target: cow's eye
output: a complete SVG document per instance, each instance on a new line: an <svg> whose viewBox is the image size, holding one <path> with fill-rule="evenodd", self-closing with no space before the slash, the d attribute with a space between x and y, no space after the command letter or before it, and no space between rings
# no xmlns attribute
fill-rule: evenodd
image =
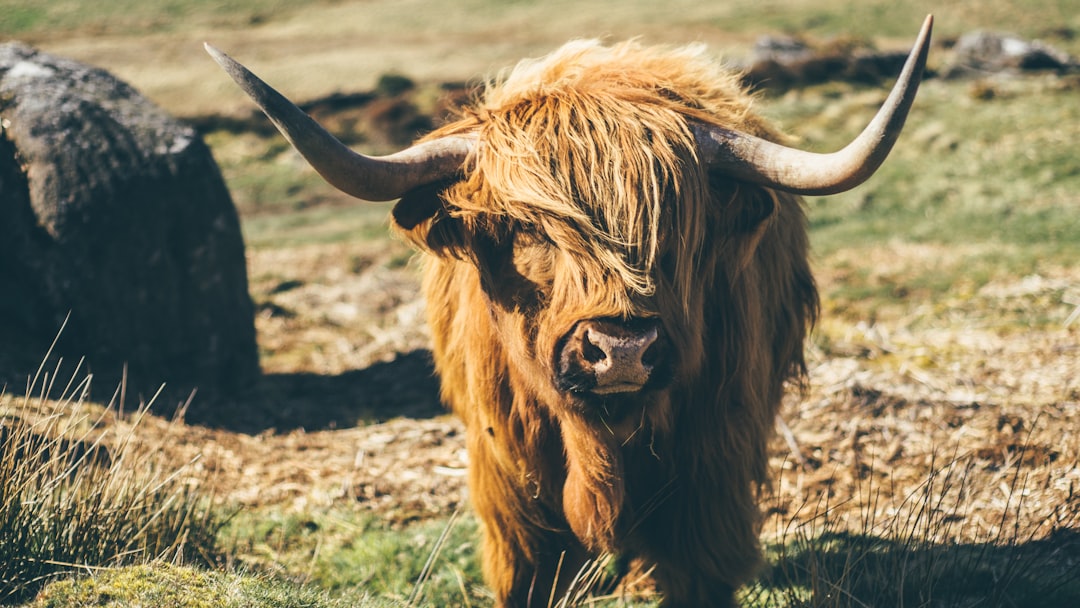
<svg viewBox="0 0 1080 608"><path fill-rule="evenodd" d="M476 260L484 290L493 303L506 310L532 311L545 305L552 288L554 256L552 246L537 239L512 235L496 244L493 240L485 246L476 246Z"/></svg>
<svg viewBox="0 0 1080 608"><path fill-rule="evenodd" d="M545 292L549 290L554 277L555 250L553 245L545 239L527 236L519 236L514 240L513 255L513 263L516 273L535 287L539 292Z"/></svg>

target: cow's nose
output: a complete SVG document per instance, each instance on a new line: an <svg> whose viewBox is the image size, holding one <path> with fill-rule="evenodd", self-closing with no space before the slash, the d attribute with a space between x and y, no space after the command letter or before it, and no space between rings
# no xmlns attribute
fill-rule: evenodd
<svg viewBox="0 0 1080 608"><path fill-rule="evenodd" d="M567 336L559 353L559 383L564 390L602 394L634 392L643 388L662 357L662 337L659 323L653 319L634 320L626 322L595 319L578 322Z"/></svg>

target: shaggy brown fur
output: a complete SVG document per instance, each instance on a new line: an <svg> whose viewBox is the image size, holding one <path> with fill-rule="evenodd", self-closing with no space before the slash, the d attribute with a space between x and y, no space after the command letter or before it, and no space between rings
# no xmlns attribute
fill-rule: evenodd
<svg viewBox="0 0 1080 608"><path fill-rule="evenodd" d="M707 59L700 47L650 48L631 42L609 47L588 41L568 44L548 57L520 64L458 121L433 134L476 133L480 143L460 181L409 193L394 210L402 234L427 253L425 287L443 398L467 424L471 496L484 528L484 571L500 606L546 605L552 590L558 595L585 559L608 550L655 565L654 576L669 606L728 606L734 589L753 575L760 559L757 494L767 472L766 446L786 382L804 376L803 340L817 313L817 294L807 261L807 238L800 198L711 175L698 163L689 121L711 123L766 137L777 137L751 111L751 101L734 76ZM556 387L555 353L560 339L583 319L659 318L675 359L670 382L662 389L613 396L598 409Z"/></svg>

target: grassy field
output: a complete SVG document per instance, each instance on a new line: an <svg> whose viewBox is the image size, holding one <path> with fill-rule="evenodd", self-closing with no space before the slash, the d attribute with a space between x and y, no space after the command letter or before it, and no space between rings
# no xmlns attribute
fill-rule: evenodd
<svg viewBox="0 0 1080 608"><path fill-rule="evenodd" d="M1045 38L1078 55L1080 42L1066 32L1080 30L1080 19L1073 0L1029 0L1022 2L982 2L975 0L941 3L927 0L905 3L795 0L711 2L680 0L660 4L646 0L611 0L534 2L477 0L438 3L428 0L314 1L299 5L278 0L215 2L195 0L144 3L102 0L91 5L73 0L4 0L0 7L0 37L15 37L106 68L132 83L170 111L183 116L248 108L247 102L206 58L201 45L206 40L241 58L288 94L304 100L339 90L369 89L384 72L401 72L422 80L458 81L491 74L523 58L546 52L572 37L640 37L657 42L703 41L721 53L737 56L747 50L760 33L797 32L820 37L865 37L887 48L907 48L924 14L935 12L937 38L944 41L976 28L1006 29L1025 36Z"/></svg>
<svg viewBox="0 0 1080 608"><path fill-rule="evenodd" d="M855 192L809 200L815 263L826 311L810 348L813 387L784 411L796 447L778 439L772 453L776 475L764 537L773 569L741 594L747 606L1066 606L1080 603L1080 493L1080 321L1066 323L1080 304L1080 77L1045 75L925 82L904 135L881 171ZM387 371L428 343L419 312L416 270L408 248L386 236L386 205L356 205L322 183L277 136L221 130L206 133L242 215L266 384L259 389L264 410L319 410L304 424L267 424L261 434L176 424L146 416L139 431L177 471L197 461L199 502L184 494L186 512L212 504L213 559L177 565L154 560L150 549L130 566L117 557L74 557L54 570L93 574L48 585L31 606L312 606L491 605L478 573L476 526L462 492L461 427L432 410L382 424L393 415L352 406ZM372 89L383 74L404 74L418 81L417 105L430 110L440 83L471 81L577 36L638 37L661 42L703 41L719 53L739 58L762 33L797 33L816 40L860 37L888 49L906 48L925 13L934 11L941 43L978 28L1014 31L1080 55L1080 7L1075 0L918 2L819 0L704 2L463 0L163 1L0 0L0 39L16 39L107 68L182 118L245 117L251 107L200 48L204 39L216 43L298 100ZM884 98L884 88L832 83L760 98L760 109L808 149L832 150L858 132ZM0 401L4 417L40 407L9 389ZM81 418L122 425L97 404L82 404ZM609 598L605 605L653 606L656 600ZM941 68L950 51L939 43L930 64ZM62 399L52 399L46 415L64 416Z"/></svg>

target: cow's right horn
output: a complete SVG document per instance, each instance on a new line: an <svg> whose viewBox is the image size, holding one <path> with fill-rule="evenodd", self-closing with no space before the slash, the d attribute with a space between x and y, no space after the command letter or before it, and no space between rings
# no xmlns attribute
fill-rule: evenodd
<svg viewBox="0 0 1080 608"><path fill-rule="evenodd" d="M295 105L240 64L209 44L205 44L206 50L215 60L255 102L289 141L324 179L339 190L363 200L384 201L396 199L414 188L439 181L458 173L476 143L475 139L462 136L445 137L417 144L398 153L381 157L368 157L352 151Z"/></svg>
<svg viewBox="0 0 1080 608"><path fill-rule="evenodd" d="M927 16L914 46L890 94L877 114L860 135L843 149L830 154L820 154L794 149L746 134L700 123L692 123L700 157L712 170L746 181L794 193L812 195L832 194L851 189L868 179L884 161L898 137L919 86L929 49L933 17Z"/></svg>

